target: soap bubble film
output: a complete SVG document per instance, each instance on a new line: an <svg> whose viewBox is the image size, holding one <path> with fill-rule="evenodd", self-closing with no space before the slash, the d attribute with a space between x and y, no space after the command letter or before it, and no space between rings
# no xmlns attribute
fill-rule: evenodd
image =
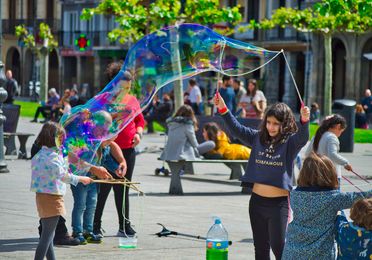
<svg viewBox="0 0 372 260"><path fill-rule="evenodd" d="M164 86L177 80L185 79L204 72L212 71L231 76L241 76L252 72L262 67L276 57L280 52L270 51L250 44L225 37L204 26L193 24L184 24L177 26L168 27L146 36L136 43L128 52L121 70L111 82L100 92L85 104L72 109L71 113L62 117L60 122L66 130L66 138L61 145L64 153L69 155L69 160L72 165L72 171L77 174L84 169L85 162L96 163L99 157L97 150L102 141L115 137L132 120L147 107L158 90Z"/></svg>

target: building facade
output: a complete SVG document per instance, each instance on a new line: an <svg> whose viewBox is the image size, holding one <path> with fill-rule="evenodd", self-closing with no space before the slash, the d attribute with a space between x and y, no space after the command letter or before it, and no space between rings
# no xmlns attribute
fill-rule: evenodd
<svg viewBox="0 0 372 260"><path fill-rule="evenodd" d="M62 1L54 0L2 0L3 37L2 58L7 69L11 69L15 77L22 87L22 95L29 95L29 82L38 80L38 63L30 49L24 47L14 34L15 26L19 24L25 24L31 31L38 26L40 22L46 22L51 28L59 43L59 48L50 52L49 69L49 87L56 87L60 93L65 89L77 86L80 92L88 98L98 92L108 83L104 73L107 64L116 60L124 60L130 44L123 45L109 42L106 34L117 26L112 16L95 15L90 21L81 21L80 16L83 9L99 5L100 0L66 0ZM283 49L300 92L307 104L314 102L323 103L324 89L324 47L322 35L310 33L300 33L292 29L277 28L267 31L248 31L244 33L235 33L234 38L271 50L279 51ZM334 99L347 98L359 101L363 94L365 88L372 88L372 32L359 35L342 33L334 35L332 47L333 51L333 82L332 93ZM281 101L289 104L291 108L297 109L300 105L291 75L284 57L281 53L277 58L262 69L246 75L244 79L256 78L270 103ZM318 1L304 0L295 1L285 0L221 0L221 5L228 6L240 5L243 18L243 24L247 24L251 19L259 20L265 18L270 18L273 11L282 6L302 9L312 5ZM82 49L76 44L81 37L89 41L90 45ZM257 60L257 66L263 61Z"/></svg>
<svg viewBox="0 0 372 260"><path fill-rule="evenodd" d="M2 61L4 62L6 70L12 70L13 76L18 82L21 87L21 95L27 96L31 95L34 90L29 87L34 86L37 81L39 81L39 67L40 63L35 55L30 49L25 47L23 43L15 35L15 26L22 24L26 26L28 30L34 33L36 41L38 41L38 32L34 30L42 22L48 24L55 38L58 40L61 22L60 15L61 17L60 1L56 0L2 0L1 13L2 11L2 30L3 34L2 49ZM61 85L60 80L61 63L60 62L59 49L54 49L49 56L49 88L53 87L59 90Z"/></svg>

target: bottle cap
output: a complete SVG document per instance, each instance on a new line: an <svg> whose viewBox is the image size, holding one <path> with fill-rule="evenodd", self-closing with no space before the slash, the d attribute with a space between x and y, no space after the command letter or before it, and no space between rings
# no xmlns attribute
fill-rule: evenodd
<svg viewBox="0 0 372 260"><path fill-rule="evenodd" d="M218 218L215 219L215 224L221 224L221 220Z"/></svg>

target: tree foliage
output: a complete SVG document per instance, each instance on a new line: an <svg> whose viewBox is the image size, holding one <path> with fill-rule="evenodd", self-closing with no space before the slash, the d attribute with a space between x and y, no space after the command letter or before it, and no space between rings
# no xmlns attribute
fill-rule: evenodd
<svg viewBox="0 0 372 260"><path fill-rule="evenodd" d="M48 25L44 23L40 23L38 35L42 41L42 44L38 44L35 39L35 36L30 32L28 30L24 24L23 24L16 26L16 36L18 37L24 42L25 46L31 48L33 51L38 52L40 51L40 48L45 47L49 49L50 51L57 47L58 45L57 41L55 40L53 35Z"/></svg>
<svg viewBox="0 0 372 260"><path fill-rule="evenodd" d="M324 38L325 62L324 102L324 107L323 111L325 115L331 114L332 91L332 35L339 32L352 33L363 33L372 29L372 0L324 0L315 4L310 8L300 10L282 7L274 11L270 19L264 19L260 21L251 20L247 27L251 29L256 28L266 30L279 26L283 28L287 27L291 27L299 31L306 32L314 32L323 34Z"/></svg>
<svg viewBox="0 0 372 260"><path fill-rule="evenodd" d="M121 44L129 41L134 42L140 39L145 35L166 26L174 25L179 22L186 22L197 23L207 25L223 22L227 22L235 25L241 21L241 15L238 6L232 8L226 7L221 8L218 0L186 0L182 9L181 0L157 0L145 6L141 0L103 0L97 7L84 9L81 16L82 19L87 20L91 19L95 15L111 15L115 17L115 21L119 26L108 33L108 37L110 41L114 41L118 40Z"/></svg>
<svg viewBox="0 0 372 260"><path fill-rule="evenodd" d="M292 27L300 31L305 31L325 33L346 32L362 33L372 28L372 0L322 0L324 1L314 4L313 8L308 8L301 10L290 8L281 7L273 12L271 19L264 19L258 22L254 20L250 21L250 28L271 29L277 26L284 28L287 27Z"/></svg>

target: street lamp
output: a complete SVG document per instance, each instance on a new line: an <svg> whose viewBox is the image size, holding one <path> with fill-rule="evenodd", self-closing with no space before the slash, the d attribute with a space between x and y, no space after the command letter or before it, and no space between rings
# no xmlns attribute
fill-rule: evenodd
<svg viewBox="0 0 372 260"><path fill-rule="evenodd" d="M3 130L3 125L6 119L7 118L3 115L2 106L3 102L6 100L7 96L7 91L3 88L6 82L6 78L4 72L4 65L1 60L2 56L2 51L1 53L2 45L2 10L3 6L2 5L2 1L0 0L0 173L6 173L10 171L7 169L7 165L4 158L4 148L3 150L4 145Z"/></svg>
<svg viewBox="0 0 372 260"><path fill-rule="evenodd" d="M6 119L7 118L3 115L2 106L7 97L7 91L3 88L6 83L6 79L4 71L4 65L0 59L0 173L6 173L10 171L7 169L7 165L4 158L4 148L3 150L4 145L3 130L3 125ZM1 49L1 44L0 47Z"/></svg>

